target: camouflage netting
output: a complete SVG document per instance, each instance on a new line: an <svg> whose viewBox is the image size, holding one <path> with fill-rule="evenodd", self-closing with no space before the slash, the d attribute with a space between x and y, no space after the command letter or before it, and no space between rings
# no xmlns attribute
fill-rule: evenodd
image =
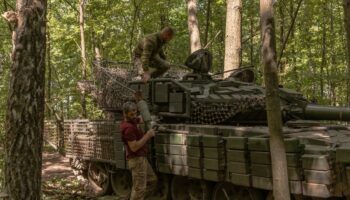
<svg viewBox="0 0 350 200"><path fill-rule="evenodd" d="M129 101L133 99L133 92L126 87L128 82L132 80L138 73L134 70L130 70L130 68L110 68L96 67L95 73L95 77L97 84L97 88L99 89L100 93L98 97L98 103L101 108L108 110L121 110L122 106L124 102Z"/></svg>
<svg viewBox="0 0 350 200"><path fill-rule="evenodd" d="M251 95L242 95L237 98L233 98L228 102L212 102L208 101L198 102L192 102L191 119L191 123L196 124L219 124L227 121L233 118L238 114L242 113L246 113L254 111L265 110L265 100L264 96L257 96L256 94L253 98Z"/></svg>
<svg viewBox="0 0 350 200"><path fill-rule="evenodd" d="M137 70L133 68L130 64L111 62L103 62L100 64L94 64L94 81L78 81L78 88L80 91L84 91L92 97L97 103L100 108L104 110L115 111L120 111L124 102L132 100L134 95L132 91L125 87L125 86L129 85L127 83L133 80L137 80ZM188 71L182 69L172 68L163 76L177 79L181 79Z"/></svg>

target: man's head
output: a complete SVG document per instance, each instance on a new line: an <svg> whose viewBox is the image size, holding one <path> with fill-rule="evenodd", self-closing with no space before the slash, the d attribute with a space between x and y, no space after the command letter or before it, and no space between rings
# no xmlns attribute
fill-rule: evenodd
<svg viewBox="0 0 350 200"><path fill-rule="evenodd" d="M123 104L123 113L126 120L131 121L136 119L137 117L137 105L135 103L131 102L127 102Z"/></svg>
<svg viewBox="0 0 350 200"><path fill-rule="evenodd" d="M166 27L162 29L161 32L161 37L164 42L168 42L174 37L175 33L176 32L172 29L174 28L168 27Z"/></svg>

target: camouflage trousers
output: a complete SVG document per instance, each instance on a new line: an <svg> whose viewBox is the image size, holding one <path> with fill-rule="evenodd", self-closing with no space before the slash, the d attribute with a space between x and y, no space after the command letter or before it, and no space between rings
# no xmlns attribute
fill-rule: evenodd
<svg viewBox="0 0 350 200"><path fill-rule="evenodd" d="M156 78L161 76L170 68L171 64L168 62L162 59L158 56L156 56L152 59L151 60L151 67L149 67L149 70L152 78ZM141 76L144 72L143 66L142 65L142 61L140 57L136 57L134 56L133 60L134 66L138 71L138 75Z"/></svg>
<svg viewBox="0 0 350 200"><path fill-rule="evenodd" d="M138 157L128 160L128 166L131 171L132 175L132 180L133 184L131 193L130 200L144 200L146 196L150 195L151 193L155 191L157 184L157 177L154 172L146 157Z"/></svg>

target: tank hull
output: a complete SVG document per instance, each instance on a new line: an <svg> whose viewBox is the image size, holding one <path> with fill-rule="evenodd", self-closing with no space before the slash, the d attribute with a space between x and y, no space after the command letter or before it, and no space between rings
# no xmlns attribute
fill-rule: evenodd
<svg viewBox="0 0 350 200"><path fill-rule="evenodd" d="M162 124L166 131L158 132L149 148L153 149L150 159L157 172L167 177L176 176L186 177L183 181L197 180L206 187L224 182L238 188L252 188L265 194L272 189L272 177L268 130L266 126L251 127L245 126L209 125L174 124ZM329 126L306 122L298 123L294 122L283 129L285 141L291 194L323 198L343 197L347 195L350 176L350 160L347 155L350 151L350 130L344 126ZM68 122L70 126L66 126L65 132L70 133L66 146L71 147L66 150L66 155L71 158L79 158L87 162L100 163L111 171L127 170L124 148L120 138L120 133L118 127L119 122L113 121L92 121L86 120L85 123L73 120ZM47 129L53 134L52 123L45 123L51 127ZM57 137L46 137L52 140ZM171 194L171 186L167 190Z"/></svg>

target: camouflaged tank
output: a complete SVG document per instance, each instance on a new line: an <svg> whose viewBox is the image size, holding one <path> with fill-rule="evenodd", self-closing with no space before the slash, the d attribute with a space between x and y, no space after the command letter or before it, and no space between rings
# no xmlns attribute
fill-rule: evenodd
<svg viewBox="0 0 350 200"><path fill-rule="evenodd" d="M128 85L136 91L141 91L153 114L163 128L158 131L154 139L148 144L151 150L149 159L159 178L158 190L145 199L202 200L249 200L272 199L272 178L269 134L266 122L265 97L265 89L254 83L254 74L251 69L245 68L234 71L226 80L218 79L208 73L211 67L211 54L205 50L200 50L189 57L185 65L193 70L181 79L161 78L151 80L146 84L140 81L132 81ZM312 104L299 93L290 89L280 88L279 92L284 126L283 131L286 148L289 182L292 199L350 199L350 127L337 121L350 121L350 109ZM64 122L62 134L67 156L71 158L73 167L85 172L97 195L105 195L112 190L119 199L127 199L131 189L132 181L126 165L125 152L120 136L118 121L71 120ZM48 123L47 131L53 130L52 124ZM329 123L332 119L336 122Z"/></svg>
<svg viewBox="0 0 350 200"><path fill-rule="evenodd" d="M169 78L160 78L151 80L147 85L142 82L131 82L130 87L136 91L141 91L145 100L149 103L150 107L154 114L160 117L163 122L179 122L193 124L224 124L228 125L247 124L266 124L265 97L265 89L254 83L254 72L249 68L240 69L235 71L225 80L212 78L216 75L208 75L211 68L211 54L206 50L199 50L191 55L184 64L194 72L186 74L181 80L176 80ZM293 90L280 87L279 92L281 103L281 108L284 122L299 119L314 120L331 120L346 121L350 120L350 108L339 108L328 106L323 106L312 104L299 93Z"/></svg>
<svg viewBox="0 0 350 200"><path fill-rule="evenodd" d="M155 165L158 171L163 173L177 175L173 177L171 187L173 199L180 199L184 196L188 199L258 199L271 198L271 195L266 196L272 189L272 176L268 129L266 125L265 89L254 83L254 72L249 68L245 68L234 71L227 80L217 79L208 73L211 67L211 54L205 50L199 50L188 58L185 65L194 71L184 76L181 80L165 78L151 80L147 85L141 82L131 82L130 87L143 93L153 114L157 116L160 123L171 124L168 131L160 132L155 136ZM347 198L350 191L348 187L350 180L350 158L350 127L336 123L329 124L310 120L335 121L350 121L350 109L346 108L317 105L308 101L303 95L293 90L280 87L279 92L283 121L285 125L283 129L285 139L291 195L295 198ZM182 184L189 184L188 190L184 190Z"/></svg>

